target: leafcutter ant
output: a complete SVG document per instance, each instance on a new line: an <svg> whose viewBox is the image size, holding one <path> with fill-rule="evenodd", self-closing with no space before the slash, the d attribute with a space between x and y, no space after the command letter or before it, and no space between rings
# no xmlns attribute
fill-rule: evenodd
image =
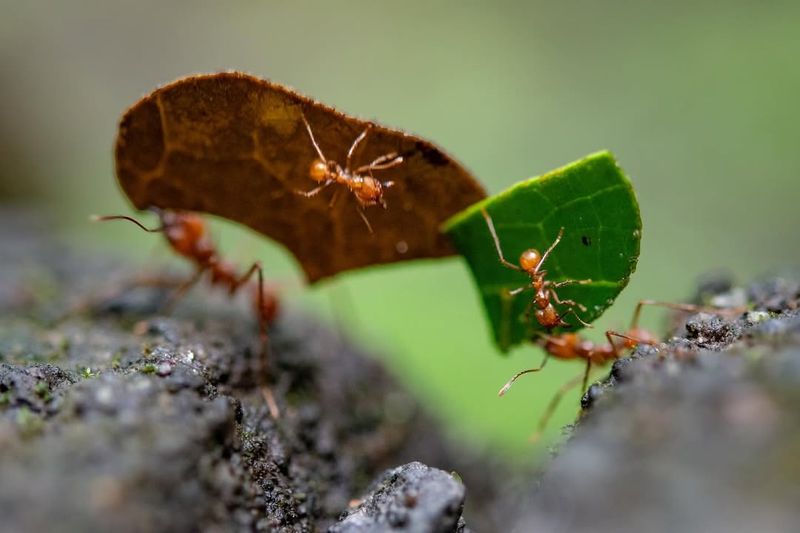
<svg viewBox="0 0 800 533"><path fill-rule="evenodd" d="M576 333L563 333L559 335L544 335L539 340L539 344L545 352L544 358L538 367L521 371L516 374L499 390L498 395L502 397L521 376L543 370L551 357L566 360L585 360L585 368L583 372L560 387L548 404L539 421L536 432L530 440L536 441L542 433L564 395L580 383L582 392L586 390L592 366L603 366L619 358L626 352L644 344L655 345L659 343L659 339L651 332L638 325L643 306L658 306L685 312L694 313L703 311L716 312L738 312L740 308L730 309L718 309L689 304L679 304L647 300L637 303L630 326L626 332L606 331L607 344L598 344L583 338Z"/></svg>
<svg viewBox="0 0 800 533"><path fill-rule="evenodd" d="M320 185L309 191L295 190L296 193L306 197L313 197L332 184L336 183L349 189L358 202L357 210L371 234L373 231L363 209L370 206L379 205L386 210L387 206L384 196L384 191L394 185L394 181L386 181L382 182L373 176L373 171L390 169L403 163L403 157L394 152L383 155L377 158L370 163L353 169L351 167L353 155L358 145L365 140L373 125L369 124L366 128L353 142L348 151L344 168L335 161L326 158L316 140L310 125L303 113L301 115L311 141L318 155L318 159L313 160L309 168L309 177ZM338 189L331 200L330 205L333 205Z"/></svg>
<svg viewBox="0 0 800 533"><path fill-rule="evenodd" d="M576 307L582 311L586 311L585 306L572 300L561 300L558 296L556 289L571 284L586 284L591 283L592 279L580 280L567 280L556 282L545 279L547 272L542 267L547 258L563 237L564 227L560 229L557 237L543 254L533 248L523 251L520 256L518 265L506 260L502 251L501 245L492 220L486 209L481 209L482 213L494 242L500 263L507 268L522 272L530 276L530 283L508 292L511 297L529 289L534 289L534 295L529 304L526 314L530 315L531 310L535 305L536 309L534 316L537 322L549 330L558 327L566 327L571 325L564 321L564 317L570 314L585 327L592 327L580 318L574 309ZM553 303L560 305L564 305L568 308L560 313L554 306Z"/></svg>
<svg viewBox="0 0 800 533"><path fill-rule="evenodd" d="M257 261L242 274L238 273L235 265L221 257L210 237L207 224L201 216L193 212L153 209L160 219L160 226L150 229L134 218L122 215L93 216L91 220L98 221L123 220L131 222L146 232L163 233L170 247L178 254L189 260L195 266L196 272L178 287L171 297L171 301L178 299L207 273L211 284L224 287L231 296L248 284L255 274L257 283L252 287L254 311L258 319L261 347L261 380L266 378L268 351L268 328L278 312L278 299L272 290L264 284L262 265ZM277 410L270 396L267 400L273 413Z"/></svg>

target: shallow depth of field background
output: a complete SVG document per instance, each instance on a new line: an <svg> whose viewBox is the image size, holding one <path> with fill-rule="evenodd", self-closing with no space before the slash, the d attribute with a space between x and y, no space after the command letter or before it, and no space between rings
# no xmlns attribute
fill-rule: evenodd
<svg viewBox="0 0 800 533"><path fill-rule="evenodd" d="M160 84L191 73L238 69L285 83L343 111L406 129L433 140L469 167L492 193L602 148L612 149L633 181L641 206L644 228L639 268L615 305L596 324L595 339L607 328L624 328L636 301L643 298L678 300L689 297L697 277L723 267L742 279L797 262L800 190L798 29L800 4L793 2L600 2L543 3L533 2L407 2L379 5L373 2L188 2L132 1L18 2L2 0L0 23L0 204L33 204L49 212L59 234L81 250L128 255L133 263L152 259L154 246L161 264L181 262L165 251L160 239L125 224L90 225L89 213L132 213L115 182L112 155L117 120L125 108ZM310 290L297 287L298 270L283 250L251 233L219 223L215 228L225 250L244 265L261 258L271 276L287 282L286 301L324 315L335 314L353 334L369 345L455 434L521 457L543 450L525 442L550 394L582 367L553 361L545 373L523 380L502 400L495 392L514 371L539 363L542 354L533 347L520 348L504 359L493 348L475 289L460 258L405 264L352 273ZM547 435L552 439L577 411L577 393L566 399ZM656 329L663 321L663 314L653 310L645 322ZM298 176L298 186L311 185Z"/></svg>

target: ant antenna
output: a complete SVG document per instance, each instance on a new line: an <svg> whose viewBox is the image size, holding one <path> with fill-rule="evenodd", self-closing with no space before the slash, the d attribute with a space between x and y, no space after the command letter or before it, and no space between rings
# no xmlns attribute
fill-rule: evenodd
<svg viewBox="0 0 800 533"><path fill-rule="evenodd" d="M507 267L518 271L522 270L520 266L514 264L505 259L503 254L498 235L497 234L491 217L485 208L481 208L481 212L486 222L494 242L498 256L502 264Z"/></svg>
<svg viewBox="0 0 800 533"><path fill-rule="evenodd" d="M357 206L357 210L360 216L366 225L368 229L370 234L374 234L372 227L363 210L360 206Z"/></svg>
<svg viewBox="0 0 800 533"><path fill-rule="evenodd" d="M537 429L533 435L529 438L529 442L534 443L539 441L548 423L562 399L566 394L571 389L578 385L584 377L584 373L581 373L560 387L551 399L541 417L538 424Z"/></svg>
<svg viewBox="0 0 800 533"><path fill-rule="evenodd" d="M136 219L132 217L123 215L108 215L104 216L98 215L90 215L89 219L93 222L99 222L115 220L125 220L133 223L146 232L156 233L165 231L165 226L163 225L156 228L148 228Z"/></svg>
<svg viewBox="0 0 800 533"><path fill-rule="evenodd" d="M304 123L308 133L311 141L321 161L327 165L327 161L324 155L316 141L312 130L309 123L306 118L303 112L301 110L301 117Z"/></svg>
<svg viewBox="0 0 800 533"><path fill-rule="evenodd" d="M353 154L356 148L366 137L369 131L372 129L373 125L369 123L364 131L355 139L350 148L347 155L345 168L349 171Z"/></svg>
<svg viewBox="0 0 800 533"><path fill-rule="evenodd" d="M543 264L549 255L560 241L562 239L564 231L564 227L562 226L556 238L548 249L544 253L538 263L534 271L534 272L538 272L539 267Z"/></svg>

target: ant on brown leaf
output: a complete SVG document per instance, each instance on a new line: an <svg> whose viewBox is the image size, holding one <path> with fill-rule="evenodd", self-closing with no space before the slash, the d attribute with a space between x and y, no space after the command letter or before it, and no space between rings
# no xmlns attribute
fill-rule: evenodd
<svg viewBox="0 0 800 533"><path fill-rule="evenodd" d="M505 395L517 379L526 374L538 372L544 368L551 357L564 360L584 359L586 364L583 372L560 387L549 402L538 423L536 432L530 439L535 442L540 437L560 401L569 390L582 383L581 393L586 390L591 370L593 365L605 365L621 357L623 353L640 345L655 345L660 342L654 334L638 325L642 308L647 305L664 307L678 311L693 313L704 311L739 313L743 308L722 309L712 308L690 304L679 304L649 300L642 300L636 306L630 326L625 333L606 331L607 344L598 344L583 338L576 333L563 333L559 335L548 335L541 337L541 346L545 353L542 363L537 367L518 372L499 390L498 396Z"/></svg>
<svg viewBox="0 0 800 533"><path fill-rule="evenodd" d="M382 182L373 176L373 171L386 170L402 164L404 160L402 156L394 152L380 156L370 163L352 170L351 166L353 155L358 145L363 142L374 125L370 123L366 128L353 142L348 151L344 168L335 161L326 158L316 140L310 125L302 111L301 116L311 141L319 158L313 160L309 169L309 177L320 185L313 189L308 191L295 190L296 193L306 197L313 197L330 185L336 183L347 187L356 199L358 203L357 208L358 212L371 234L372 228L363 210L364 207L379 205L386 210L387 206L384 196L384 191L394 185L394 181L386 181ZM330 206L335 202L338 189L331 199Z"/></svg>
<svg viewBox="0 0 800 533"><path fill-rule="evenodd" d="M558 296L555 289L572 284L586 284L591 283L592 279L580 280L567 280L556 282L545 279L547 271L540 269L549 255L562 239L564 231L563 226L560 230L557 237L543 254L532 248L522 252L517 265L506 260L503 254L500 242L491 217L484 207L481 211L493 239L500 263L505 267L528 274L531 283L507 292L508 296L514 296L528 289L533 289L535 293L528 306L526 316L530 315L531 310L535 305L536 309L534 316L538 323L549 330L558 327L566 327L571 325L563 320L566 315L571 314L585 327L592 327L580 318L574 310L575 306L585 313L586 307L572 300L561 300ZM568 306L566 310L559 313L552 303Z"/></svg>
<svg viewBox="0 0 800 533"><path fill-rule="evenodd" d="M275 318L278 311L278 300L273 290L266 286L263 279L263 270L260 262L256 262L243 274L238 274L236 267L232 263L221 258L209 235L208 227L204 219L198 214L185 211L152 209L160 218L160 227L149 228L134 218L123 215L91 216L92 221L127 220L148 233L163 233L170 247L178 254L186 258L194 264L196 271L189 279L179 285L170 298L170 302L174 302L182 296L208 272L211 284L224 287L230 296L234 295L256 275L257 283L253 288L253 307L258 320L261 345L261 379L266 379L268 359L268 326ZM278 409L268 389L262 389L273 416L277 417Z"/></svg>

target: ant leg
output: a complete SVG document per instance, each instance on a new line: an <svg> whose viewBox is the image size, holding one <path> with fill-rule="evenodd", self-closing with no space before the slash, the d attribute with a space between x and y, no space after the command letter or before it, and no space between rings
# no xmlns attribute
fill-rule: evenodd
<svg viewBox="0 0 800 533"><path fill-rule="evenodd" d="M535 433L530 437L529 441L534 443L539 440L556 409L565 394L580 383L583 378L584 372L569 381L560 387L553 396L548 404L539 420Z"/></svg>
<svg viewBox="0 0 800 533"><path fill-rule="evenodd" d="M327 161L316 140L313 133L311 128L303 112L301 110L301 117L305 125L311 141L321 161L327 165Z"/></svg>
<svg viewBox="0 0 800 533"><path fill-rule="evenodd" d="M532 286L528 285L511 290L506 292L511 296L514 296L528 289L532 289Z"/></svg>
<svg viewBox="0 0 800 533"><path fill-rule="evenodd" d="M259 330L259 335L261 347L260 354L260 363L259 380L262 380L262 392L268 404L271 413L274 418L279 417L279 410L272 394L267 385L269 354L268 336L269 318L266 313L264 300L265 288L263 276L263 268L260 262L256 261L248 270L248 271L235 281L229 291L230 295L234 293L250 279L255 273L257 277L257 310Z"/></svg>
<svg viewBox="0 0 800 533"><path fill-rule="evenodd" d="M206 272L206 268L198 268L195 274L190 278L184 282L172 293L164 304L162 308L165 313L170 313L179 300L201 279L202 275Z"/></svg>
<svg viewBox="0 0 800 533"><path fill-rule="evenodd" d="M550 287L549 293L552 297L555 303L561 305L567 305L573 307L578 307L582 312L586 312L587 308L582 304L570 299L561 300L556 292Z"/></svg>
<svg viewBox="0 0 800 533"><path fill-rule="evenodd" d="M581 319L573 308L569 308L558 316L559 320L559 326L561 327L568 326L572 325L562 320L565 316L571 313L576 319L579 322L585 327L592 328L593 326Z"/></svg>
<svg viewBox="0 0 800 533"><path fill-rule="evenodd" d="M669 309L691 313L705 312L723 314L729 313L736 314L743 312L746 308L741 306L732 308L720 308L690 304L664 302L652 300L642 300L637 305L634 312L631 324L631 330L638 329L638 324L642 308L646 305L664 307Z"/></svg>
<svg viewBox="0 0 800 533"><path fill-rule="evenodd" d="M355 170L354 173L358 174L366 171L370 172L376 170L384 170L392 168L403 163L404 158L396 153L392 152L381 156L375 159L374 161Z"/></svg>
<svg viewBox="0 0 800 533"><path fill-rule="evenodd" d="M592 283L592 279L578 280L569 279L563 281L550 283L553 288L560 288L560 287L574 284L578 284L583 285Z"/></svg>
<svg viewBox="0 0 800 533"><path fill-rule="evenodd" d="M295 194L297 194L309 198L314 196L333 183L334 183L334 180L327 180L326 182L319 186L309 191L294 190Z"/></svg>
<svg viewBox="0 0 800 533"><path fill-rule="evenodd" d="M587 358L586 368L583 375L582 386L580 390L581 394L584 394L587 389L588 381L591 369L592 363L591 359Z"/></svg>
<svg viewBox="0 0 800 533"><path fill-rule="evenodd" d="M538 268L543 264L549 255L553 250L559 243L563 236L564 231L564 227L562 226L556 238L547 250L543 254L537 266L536 270L538 273Z"/></svg>
<svg viewBox="0 0 800 533"><path fill-rule="evenodd" d="M233 294L255 274L258 273L259 283L259 287L263 287L263 269L260 261L255 261L246 272L233 282L229 289L229 294Z"/></svg>
<svg viewBox="0 0 800 533"><path fill-rule="evenodd" d="M369 132L374 126L370 123L362 133L355 139L350 148L347 155L345 168L348 172L350 170L351 162L353 154L356 148L366 137Z"/></svg>
<svg viewBox="0 0 800 533"><path fill-rule="evenodd" d="M529 369L521 371L515 374L509 381L505 383L503 387L499 391L497 395L501 397L506 394L511 387L517 379L523 375L530 373L538 372L545 368L547 362L548 362L550 355L546 353L539 367Z"/></svg>
<svg viewBox="0 0 800 533"><path fill-rule="evenodd" d="M259 325L259 334L261 346L260 355L260 368L258 373L261 384L261 393L268 407L271 416L275 419L280 418L280 410L271 389L268 384L269 343L268 332L268 322L267 317L264 313L264 289L263 270L260 263L256 262L250 270L256 269L257 275L257 286L258 296L257 300Z"/></svg>
<svg viewBox="0 0 800 533"><path fill-rule="evenodd" d="M274 419L280 418L280 410L270 387L265 386L261 388L261 392L262 396L267 404L270 414Z"/></svg>
<svg viewBox="0 0 800 533"><path fill-rule="evenodd" d="M341 189L336 189L331 197L328 207L331 208L333 207L337 199L338 195L338 194Z"/></svg>
<svg viewBox="0 0 800 533"><path fill-rule="evenodd" d="M641 344L655 345L655 341L648 339L639 338L629 335L609 330L610 331L606 331L606 337L615 357L619 357L622 351L628 349L632 349ZM623 341L620 345L619 341L615 342L613 338L622 339Z"/></svg>
<svg viewBox="0 0 800 533"><path fill-rule="evenodd" d="M499 239L496 232L492 219L484 207L481 211L493 239L500 262L507 267L518 271L522 271L522 268L508 261L504 258Z"/></svg>
<svg viewBox="0 0 800 533"><path fill-rule="evenodd" d="M268 373L268 323L267 318L264 313L264 291L263 270L260 263L256 262L250 270L257 272L258 307L259 335L261 343L261 351L260 358L261 368L259 373L265 384ZM247 277L250 277L250 273Z"/></svg>
<svg viewBox="0 0 800 533"><path fill-rule="evenodd" d="M357 206L357 210L360 216L366 225L368 230L369 230L370 235L374 233L372 227L363 210L361 206Z"/></svg>
<svg viewBox="0 0 800 533"><path fill-rule="evenodd" d="M615 337L630 341L636 341L632 337L609 330L605 334L610 346L611 346L613 355L618 358L622 350L624 350L625 346L620 346L616 343L614 339Z"/></svg>

